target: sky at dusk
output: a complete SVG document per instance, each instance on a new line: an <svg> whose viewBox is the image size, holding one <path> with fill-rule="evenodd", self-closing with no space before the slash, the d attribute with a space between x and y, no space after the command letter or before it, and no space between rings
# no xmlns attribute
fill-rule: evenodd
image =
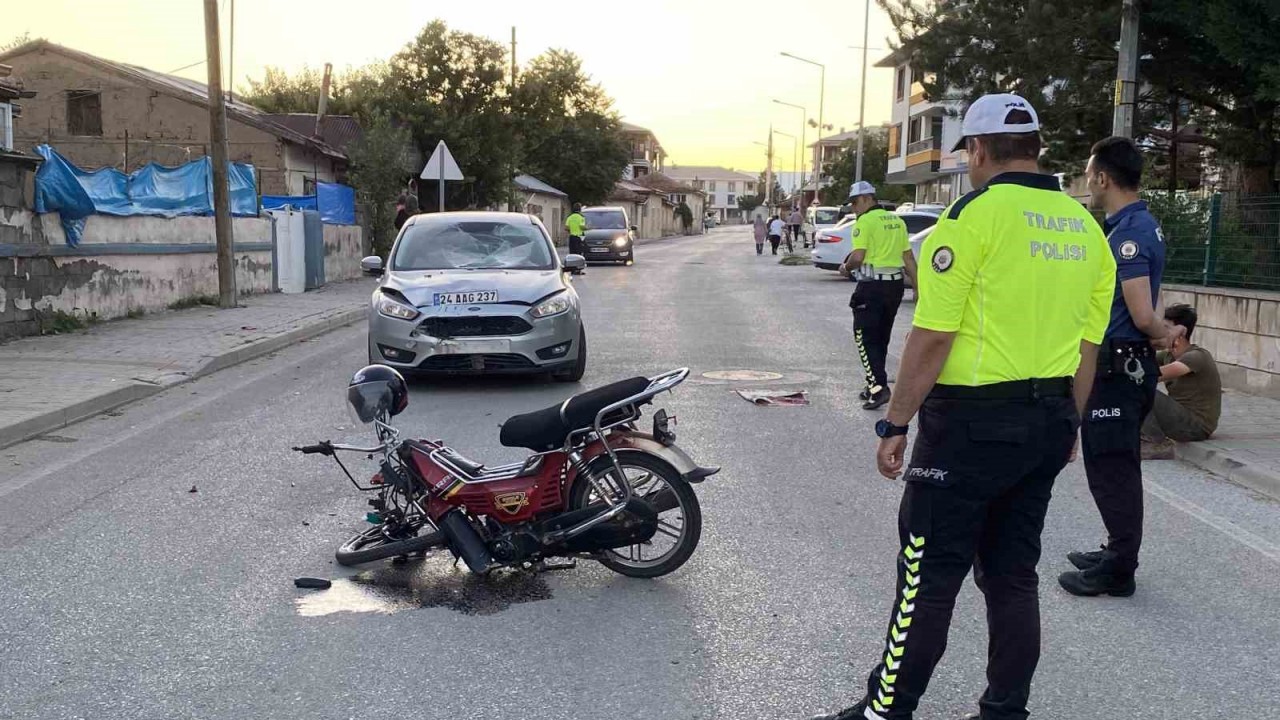
<svg viewBox="0 0 1280 720"><path fill-rule="evenodd" d="M582 57L586 71L610 93L625 120L652 129L676 164L715 164L755 172L764 166L765 142L770 124L795 136L801 133L801 110L772 103L773 98L806 107L811 120L818 116L819 69L781 56L783 50L827 65L825 123L853 130L857 120L860 51L848 47L862 45L863 1L804 0L788 3L655 0L641 4L596 0L438 2L434 0L237 0L235 24L234 78L238 89L270 64L289 70L332 62L337 70L390 56L431 20L441 18L452 27L509 42L512 25L518 29L518 59L526 60L550 47L566 48ZM205 81L202 0L41 0L6 2L0 43L23 32L111 59L168 71L181 75ZM872 67L868 70L866 119L869 126L889 120L892 72ZM887 17L872 3L869 65L887 54L893 28ZM228 62L230 0L221 0L225 66ZM790 170L792 140L778 135L779 164ZM808 128L806 140L812 142L815 130Z"/></svg>

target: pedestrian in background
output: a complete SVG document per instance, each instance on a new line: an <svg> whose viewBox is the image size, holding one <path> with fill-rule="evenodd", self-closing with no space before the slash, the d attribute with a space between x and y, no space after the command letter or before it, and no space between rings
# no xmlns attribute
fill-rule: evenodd
<svg viewBox="0 0 1280 720"><path fill-rule="evenodd" d="M776 213L772 217L769 224L768 239L770 243L773 255L777 255L779 246L781 242L784 229L784 223Z"/></svg>
<svg viewBox="0 0 1280 720"><path fill-rule="evenodd" d="M803 229L804 217L797 206L793 209L788 218L788 223L791 234L793 240L798 239L804 242L805 238L803 234Z"/></svg>
<svg viewBox="0 0 1280 720"><path fill-rule="evenodd" d="M1115 264L1101 230L1085 208L1062 191L1058 178L1038 172L1039 122L1030 104L1014 94L978 98L964 116L960 149L967 149L969 175L976 189L951 205L924 244L919 278L921 293L900 367L896 391L885 418L876 423L878 470L888 478L901 477L909 423L919 410L919 426L898 515L897 592L891 608L886 642L855 706L814 720L910 720L945 648L956 597L970 570L985 598L987 624L986 689L979 700L982 720L1024 720L1041 647L1037 571L1044 522L1055 478L1068 461L1094 373L1114 290Z"/></svg>
<svg viewBox="0 0 1280 720"><path fill-rule="evenodd" d="M1085 171L1093 208L1106 211L1104 228L1117 268L1109 323L1081 433L1081 447L1089 486L1109 537L1100 550L1068 553L1068 561L1078 569L1061 574L1059 584L1076 596L1130 596L1137 590L1134 579L1143 532L1143 494L1141 468L1141 423L1154 404L1160 373L1152 343L1164 341L1168 329L1157 309L1165 259L1165 247L1159 224L1138 195L1145 160L1135 143L1126 137L1111 137L1095 144Z"/></svg>
<svg viewBox="0 0 1280 720"><path fill-rule="evenodd" d="M754 219L753 230L755 244L757 255L762 255L763 251L763 247L768 235L768 228L764 216L760 214L756 214Z"/></svg>
<svg viewBox="0 0 1280 720"><path fill-rule="evenodd" d="M396 216L394 222L394 226L397 233L412 215L407 208L406 198L402 195L397 198L396 205Z"/></svg>

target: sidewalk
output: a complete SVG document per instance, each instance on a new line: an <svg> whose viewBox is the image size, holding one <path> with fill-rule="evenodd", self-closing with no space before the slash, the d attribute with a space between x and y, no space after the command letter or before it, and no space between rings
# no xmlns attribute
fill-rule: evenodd
<svg viewBox="0 0 1280 720"><path fill-rule="evenodd" d="M242 307L228 310L206 307L164 312L139 318L107 322L84 331L60 335L26 338L0 345L0 447L4 447L159 392L167 388L265 354L364 318L373 286L368 279L334 284L299 295L270 294L241 297Z"/></svg>
<svg viewBox="0 0 1280 720"><path fill-rule="evenodd" d="M1280 499L1280 400L1246 394L1226 389L1222 401L1222 414L1218 430L1210 440L1196 443L1179 443L1176 450L1178 458L1274 498Z"/></svg>

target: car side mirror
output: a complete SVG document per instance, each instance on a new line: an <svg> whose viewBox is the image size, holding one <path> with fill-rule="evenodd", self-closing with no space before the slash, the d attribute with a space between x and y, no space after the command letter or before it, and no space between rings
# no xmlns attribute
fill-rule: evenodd
<svg viewBox="0 0 1280 720"><path fill-rule="evenodd" d="M375 277L378 277L384 274L383 259L378 256L369 256L362 259L360 265L364 274Z"/></svg>
<svg viewBox="0 0 1280 720"><path fill-rule="evenodd" d="M574 272L584 270L587 264L584 256L576 254L569 254L563 257L562 265L564 270Z"/></svg>

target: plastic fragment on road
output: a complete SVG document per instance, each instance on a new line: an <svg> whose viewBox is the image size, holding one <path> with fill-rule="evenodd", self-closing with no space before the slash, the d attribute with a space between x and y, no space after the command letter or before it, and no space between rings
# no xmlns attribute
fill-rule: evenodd
<svg viewBox="0 0 1280 720"><path fill-rule="evenodd" d="M751 389L738 389L733 391L744 399L758 406L765 407L800 406L810 405L806 390Z"/></svg>
<svg viewBox="0 0 1280 720"><path fill-rule="evenodd" d="M294 580L295 586L299 588L312 589L329 589L332 584L330 580L321 578L307 577L299 577Z"/></svg>

